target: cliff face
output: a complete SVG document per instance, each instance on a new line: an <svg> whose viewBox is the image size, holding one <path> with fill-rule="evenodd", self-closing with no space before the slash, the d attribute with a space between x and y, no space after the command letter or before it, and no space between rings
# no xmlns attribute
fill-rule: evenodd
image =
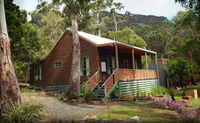
<svg viewBox="0 0 200 123"><path fill-rule="evenodd" d="M118 16L119 16L130 25L133 23L140 23L152 26L153 25L154 25L161 21L167 20L167 18L162 16L146 15L134 14L130 13L129 15L123 14L118 14ZM105 11L102 11L101 14L102 17L106 16L110 17L110 16L109 12Z"/></svg>
<svg viewBox="0 0 200 123"><path fill-rule="evenodd" d="M128 23L140 23L150 25L154 25L161 21L168 19L164 17L160 17L151 15L146 16L146 15L135 14L131 16L128 16L128 21L127 19Z"/></svg>

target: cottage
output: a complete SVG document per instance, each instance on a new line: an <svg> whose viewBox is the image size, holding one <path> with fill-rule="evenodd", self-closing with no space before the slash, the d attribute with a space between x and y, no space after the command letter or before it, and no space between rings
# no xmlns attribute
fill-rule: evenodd
<svg viewBox="0 0 200 123"><path fill-rule="evenodd" d="M101 37L83 32L78 32L80 41L81 59L81 84L85 85L86 89L94 90L97 86L101 88L106 96L109 96L114 88L121 88L121 93L125 95L130 95L134 89L138 88L138 87L149 91L153 86L157 85L158 80L157 67L157 56L156 52L140 48L119 42ZM68 87L69 82L70 78L70 72L72 60L72 37L71 30L67 29L60 38L51 51L47 57L40 61L39 65L33 65L30 73L31 84L47 87L59 88Z"/></svg>

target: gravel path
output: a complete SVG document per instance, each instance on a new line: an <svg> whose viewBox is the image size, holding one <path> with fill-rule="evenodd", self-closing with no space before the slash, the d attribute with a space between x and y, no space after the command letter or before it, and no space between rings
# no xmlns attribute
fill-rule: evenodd
<svg viewBox="0 0 200 123"><path fill-rule="evenodd" d="M56 98L52 96L49 96L44 93L39 93L37 94L22 94L23 99L33 99L35 98L40 100L43 102L44 102L45 107L50 119L57 120L82 119L87 116L92 116L96 115L101 112L105 110L106 108L106 106L105 105L101 105L77 104L76 105L67 103L60 101Z"/></svg>

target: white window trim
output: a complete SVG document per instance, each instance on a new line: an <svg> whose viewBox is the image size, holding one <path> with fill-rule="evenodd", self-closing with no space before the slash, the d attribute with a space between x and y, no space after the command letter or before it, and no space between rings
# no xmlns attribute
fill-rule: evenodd
<svg viewBox="0 0 200 123"><path fill-rule="evenodd" d="M61 61L55 61L54 64L54 68L59 68L63 67L63 62ZM56 66L56 63L59 62L61 63L61 66L57 67L59 66Z"/></svg>
<svg viewBox="0 0 200 123"><path fill-rule="evenodd" d="M89 56L83 56L82 55L81 60L84 58L86 58L86 70L85 68L86 72L86 75L83 75L82 66L82 60L81 62L81 66L80 64L81 70L80 68L81 72L81 76L89 76L90 74L90 61ZM88 62L87 60L88 57Z"/></svg>
<svg viewBox="0 0 200 123"><path fill-rule="evenodd" d="M38 81L42 80L42 66L40 65L35 68L34 67L34 78L37 82ZM38 73L39 72L38 74L37 72L37 75L35 75L36 73L35 70L36 72L36 68Z"/></svg>

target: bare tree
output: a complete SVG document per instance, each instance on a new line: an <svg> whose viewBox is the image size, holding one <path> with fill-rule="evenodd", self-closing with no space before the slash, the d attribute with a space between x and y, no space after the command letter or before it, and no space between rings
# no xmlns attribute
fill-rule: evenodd
<svg viewBox="0 0 200 123"><path fill-rule="evenodd" d="M68 92L68 96L71 98L75 98L74 97L80 94L80 43L78 33L78 25L77 21L78 19L78 15L72 14L71 15L71 19L72 29L73 45L73 50L72 63L70 77L70 88ZM74 1L75 3L75 0Z"/></svg>
<svg viewBox="0 0 200 123"><path fill-rule="evenodd" d="M4 4L4 0L0 0L0 118L10 107L10 106L14 104L14 103L18 103L21 101L21 97L20 93L19 86L16 76L11 59L10 45L10 41L8 35L6 22Z"/></svg>

